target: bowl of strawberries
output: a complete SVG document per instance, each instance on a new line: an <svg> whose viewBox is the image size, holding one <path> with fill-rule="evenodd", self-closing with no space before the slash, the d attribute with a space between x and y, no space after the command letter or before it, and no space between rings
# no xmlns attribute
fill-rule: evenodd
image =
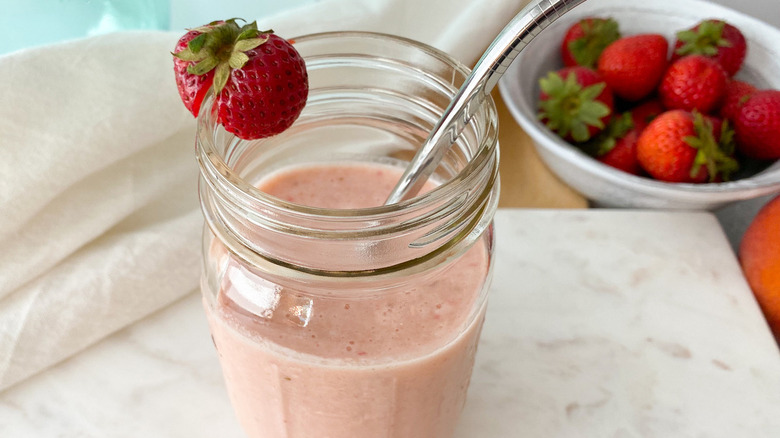
<svg viewBox="0 0 780 438"><path fill-rule="evenodd" d="M657 0L642 3L619 0L589 0L551 25L521 52L498 86L511 114L531 137L541 158L561 179L600 206L615 207L711 210L735 202L780 191L780 73L780 31L754 18L703 0Z"/></svg>

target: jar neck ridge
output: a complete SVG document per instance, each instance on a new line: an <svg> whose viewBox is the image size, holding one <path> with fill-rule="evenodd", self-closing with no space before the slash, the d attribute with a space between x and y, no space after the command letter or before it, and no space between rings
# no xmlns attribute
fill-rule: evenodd
<svg viewBox="0 0 780 438"><path fill-rule="evenodd" d="M264 175L286 166L342 159L405 166L469 73L466 68L450 57L430 47L388 35L342 32L296 38L296 46L309 66L310 100L300 117L290 129L268 140L240 141L216 124L215 114L203 110L198 120L197 155L201 170L200 191L202 209L210 230L235 254L261 269L292 271L305 275L337 277L370 276L424 268L467 250L490 225L498 200L497 117L492 99L486 99L434 174L441 184L429 192L398 204L350 210L329 210L290 203L261 192L254 185ZM208 96L202 108L211 108L212 96ZM384 53L381 59L370 53Z"/></svg>

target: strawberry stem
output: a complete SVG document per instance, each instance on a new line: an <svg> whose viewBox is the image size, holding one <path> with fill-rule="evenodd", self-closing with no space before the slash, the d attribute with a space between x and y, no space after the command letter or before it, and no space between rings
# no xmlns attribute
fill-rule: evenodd
<svg viewBox="0 0 780 438"><path fill-rule="evenodd" d="M677 33L677 39L684 43L674 52L681 56L695 54L710 56L715 56L718 52L718 47L730 47L731 43L726 39L722 37L725 22L717 20L707 20L700 23L696 30L685 30Z"/></svg>
<svg viewBox="0 0 780 438"><path fill-rule="evenodd" d="M219 21L193 30L202 33L190 41L186 49L174 54L179 59L192 62L187 68L188 72L195 75L204 75L214 70L214 93L218 95L227 83L232 70L242 68L249 59L245 52L252 50L263 44L268 40L268 36L274 30L259 31L256 22L247 23L239 28L236 17L223 22Z"/></svg>
<svg viewBox="0 0 780 438"><path fill-rule="evenodd" d="M540 88L548 97L539 102L539 118L545 120L546 125L562 137L570 135L577 142L584 142L591 138L589 127L604 128L603 118L610 114L611 109L597 98L606 87L606 83L601 82L585 87L579 84L575 72L569 72L565 80L556 72L552 72L540 80Z"/></svg>
<svg viewBox="0 0 780 438"><path fill-rule="evenodd" d="M626 135L634 126L633 117L629 111L619 115L615 115L607 124L605 129L597 135L590 141L583 146L583 150L594 156L602 156L607 154L617 145L617 141Z"/></svg>
<svg viewBox="0 0 780 438"><path fill-rule="evenodd" d="M568 48L578 65L594 68L600 55L607 46L620 38L619 26L617 22L611 18L606 19L594 18L594 19L582 19L579 24L583 32L583 36L575 39L568 43Z"/></svg>
<svg viewBox="0 0 780 438"><path fill-rule="evenodd" d="M738 161L729 155L733 152L733 132L724 120L721 130L719 142L715 137L712 122L697 111L693 111L695 136L689 136L684 138L685 143L698 150L689 174L693 179L701 170L702 165L706 167L711 182L715 181L719 174L724 180L728 180L731 174L739 169Z"/></svg>

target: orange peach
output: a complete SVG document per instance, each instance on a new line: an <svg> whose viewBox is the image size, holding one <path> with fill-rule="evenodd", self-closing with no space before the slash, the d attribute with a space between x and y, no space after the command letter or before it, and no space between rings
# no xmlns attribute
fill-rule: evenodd
<svg viewBox="0 0 780 438"><path fill-rule="evenodd" d="M777 196L764 206L752 221L745 233L740 244L739 253L740 262L746 278L752 289L776 338L780 343L780 196Z"/></svg>

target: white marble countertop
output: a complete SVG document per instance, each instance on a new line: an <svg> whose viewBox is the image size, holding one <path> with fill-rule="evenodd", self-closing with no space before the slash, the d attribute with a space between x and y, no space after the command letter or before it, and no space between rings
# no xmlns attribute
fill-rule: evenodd
<svg viewBox="0 0 780 438"><path fill-rule="evenodd" d="M780 353L742 276L732 251L714 216L706 213L668 213L607 210L539 211L502 210L497 214L497 263L488 312L467 403L456 438L493 437L777 437L780 430ZM0 394L0 437L82 437L227 438L243 436L233 416L199 300L196 292L174 305L123 330L70 359Z"/></svg>

